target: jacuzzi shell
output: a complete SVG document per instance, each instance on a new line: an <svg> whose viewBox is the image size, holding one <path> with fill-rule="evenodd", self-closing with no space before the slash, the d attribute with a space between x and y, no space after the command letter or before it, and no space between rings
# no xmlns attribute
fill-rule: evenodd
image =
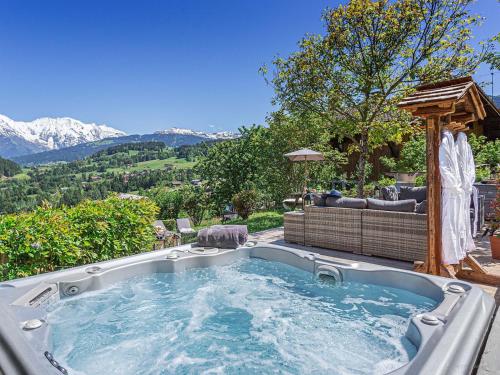
<svg viewBox="0 0 500 375"><path fill-rule="evenodd" d="M330 258L306 251L275 245L257 243L231 250L206 251L187 245L31 277L0 283L0 371L7 375L57 375L62 373L47 360L44 354L48 349L49 328L46 322L39 329L23 330L24 322L31 319L44 320L46 304L52 303L62 297L100 289L122 280L135 276L160 272L177 272L192 268L229 264L240 258L252 257L281 262L316 274L325 273L339 280L364 282L406 289L441 302L434 310L427 314L421 314L412 318L406 335L418 349L416 356L408 363L390 374L470 374L491 321L495 302L479 288L465 282L427 275L360 262L346 261L334 261ZM194 254L199 250L205 254Z"/></svg>

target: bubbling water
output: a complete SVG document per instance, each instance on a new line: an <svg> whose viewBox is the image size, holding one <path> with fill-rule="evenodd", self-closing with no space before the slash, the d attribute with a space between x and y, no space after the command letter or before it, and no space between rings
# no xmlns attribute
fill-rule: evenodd
<svg viewBox="0 0 500 375"><path fill-rule="evenodd" d="M408 363L417 350L405 336L410 316L435 308L435 301L401 289L351 282L334 285L320 280L309 273L284 264L257 259L246 259L230 265L196 269L178 273L154 274L132 278L105 289L62 300L51 308L47 317L50 328L50 341L55 358L74 374L236 374L269 373L292 374L361 374L386 373Z"/></svg>

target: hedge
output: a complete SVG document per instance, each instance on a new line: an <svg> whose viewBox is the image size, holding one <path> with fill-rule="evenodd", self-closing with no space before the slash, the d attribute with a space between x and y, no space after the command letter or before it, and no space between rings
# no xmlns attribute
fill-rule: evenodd
<svg viewBox="0 0 500 375"><path fill-rule="evenodd" d="M43 205L32 212L0 216L0 278L11 279L28 276L60 269L134 254L151 249L155 239L154 230L152 224L158 212L156 205L148 199L120 199L116 195L105 200L97 201L85 201L73 207L53 208L48 205Z"/></svg>

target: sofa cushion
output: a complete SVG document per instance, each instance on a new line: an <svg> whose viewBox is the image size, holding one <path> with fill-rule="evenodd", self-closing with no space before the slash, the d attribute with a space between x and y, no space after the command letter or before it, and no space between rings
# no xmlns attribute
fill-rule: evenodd
<svg viewBox="0 0 500 375"><path fill-rule="evenodd" d="M323 194L314 193L313 195L312 193L312 197L314 205L319 206L325 206L326 204L326 199L328 196L329 195L325 193Z"/></svg>
<svg viewBox="0 0 500 375"><path fill-rule="evenodd" d="M425 200L416 204L415 212L421 214L426 214L427 208L427 200Z"/></svg>
<svg viewBox="0 0 500 375"><path fill-rule="evenodd" d="M425 186L419 187L415 187L401 186L399 194L399 200L405 200L414 199L419 203L425 200L426 198L426 188Z"/></svg>
<svg viewBox="0 0 500 375"><path fill-rule="evenodd" d="M366 200L365 199L357 198L341 197L343 198L328 197L326 200L326 206L331 207L349 208L358 209L362 209L366 208L367 204Z"/></svg>
<svg viewBox="0 0 500 375"><path fill-rule="evenodd" d="M398 192L395 186L389 186L385 187L381 187L383 188L381 190L383 199L387 201L397 201L398 199Z"/></svg>
<svg viewBox="0 0 500 375"><path fill-rule="evenodd" d="M376 199L368 198L367 201L368 209L377 210L393 211L402 212L414 212L416 205L416 200L414 199L394 201L388 201Z"/></svg>

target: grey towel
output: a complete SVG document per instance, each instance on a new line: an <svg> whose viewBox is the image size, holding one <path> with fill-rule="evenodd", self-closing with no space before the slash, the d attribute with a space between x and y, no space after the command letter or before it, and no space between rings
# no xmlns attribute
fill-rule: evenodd
<svg viewBox="0 0 500 375"><path fill-rule="evenodd" d="M207 228L201 229L198 233L197 241L199 246L204 247L213 247L229 249L234 249L247 242L248 236L247 225L216 225Z"/></svg>

